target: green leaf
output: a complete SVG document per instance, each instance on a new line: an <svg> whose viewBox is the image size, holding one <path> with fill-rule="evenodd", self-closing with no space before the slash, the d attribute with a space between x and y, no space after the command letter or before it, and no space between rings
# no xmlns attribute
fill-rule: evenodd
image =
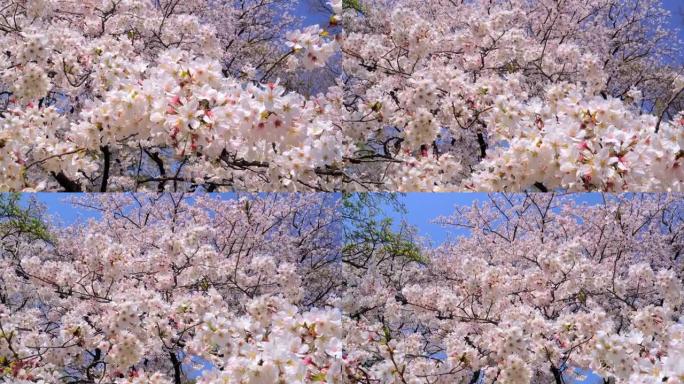
<svg viewBox="0 0 684 384"><path fill-rule="evenodd" d="M386 326L384 326L383 329L383 334L384 332L383 339L384 343L390 343L388 342L392 340L391 334L391 330Z"/></svg>
<svg viewBox="0 0 684 384"><path fill-rule="evenodd" d="M21 195L18 193L0 193L0 234L6 234L13 233L22 235L26 235L30 237L47 241L51 241L51 236L47 224L43 221L42 212L35 204L30 204L25 208L20 205L20 199Z"/></svg>
<svg viewBox="0 0 684 384"><path fill-rule="evenodd" d="M343 9L351 9L356 10L356 11L361 13L365 13L364 7L363 6L359 0L343 0L342 5L343 5Z"/></svg>

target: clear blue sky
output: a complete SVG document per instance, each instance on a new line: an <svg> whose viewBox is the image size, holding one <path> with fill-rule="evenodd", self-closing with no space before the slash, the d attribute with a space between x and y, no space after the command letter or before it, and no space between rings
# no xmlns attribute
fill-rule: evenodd
<svg viewBox="0 0 684 384"><path fill-rule="evenodd" d="M324 27L328 24L329 19L331 15L326 12L322 12L319 6L316 6L318 0L300 0L295 10L296 14L304 17L303 24L306 25L319 24Z"/></svg>
<svg viewBox="0 0 684 384"><path fill-rule="evenodd" d="M80 194L74 193L38 193L32 194L26 193L22 195L22 200L26 200L32 197L34 197L45 205L49 214L60 223L65 225L69 225L84 221L90 218L97 217L98 215L95 211L87 210L81 208L75 209L68 201Z"/></svg>
<svg viewBox="0 0 684 384"><path fill-rule="evenodd" d="M22 195L22 200L25 201L30 198L34 197L46 206L47 212L53 219L55 224L68 225L81 223L91 218L97 218L101 215L96 211L87 209L80 207L74 207L69 201L75 197L78 197L79 193L38 193L32 194L26 193ZM229 199L235 197L235 193L221 193L215 195L219 195L225 199Z"/></svg>
<svg viewBox="0 0 684 384"><path fill-rule="evenodd" d="M471 206L473 202L487 200L487 194L483 193L410 193L399 196L399 200L405 205L407 213L404 216L387 208L386 213L397 222L403 220L412 225L418 228L420 234L429 238L436 244L443 242L450 235L466 235L467 231L448 231L439 225L431 223L436 217L444 215L450 215L454 210L454 206Z"/></svg>
<svg viewBox="0 0 684 384"><path fill-rule="evenodd" d="M681 13L684 8L684 1L680 0L662 0L665 8L669 9L672 13L673 25L682 26L682 17Z"/></svg>

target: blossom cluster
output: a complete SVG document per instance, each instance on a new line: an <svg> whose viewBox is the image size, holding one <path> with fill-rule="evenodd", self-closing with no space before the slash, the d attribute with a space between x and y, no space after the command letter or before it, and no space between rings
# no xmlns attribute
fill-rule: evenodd
<svg viewBox="0 0 684 384"><path fill-rule="evenodd" d="M437 220L441 225L468 228L472 233L435 247L414 238L406 238L415 248L392 242L389 232L359 243L339 238L344 224L337 198L325 194L233 197L136 194L78 197L76 205L101 212L87 223L56 229L47 241L12 231L2 238L0 304L0 378L14 382L58 382L58 378L109 383L172 383L194 378L198 383L420 383L426 380L440 384L459 382L562 383L590 372L617 383L680 383L682 370L684 284L681 261L684 199L679 195L605 196L605 203L590 206L551 194L500 195Z"/></svg>
<svg viewBox="0 0 684 384"><path fill-rule="evenodd" d="M549 194L493 195L488 202L479 203L437 220L439 224L469 229L470 235L451 239L436 248L427 247L425 257L417 258L381 249L361 259L350 251L345 269L349 290L341 305L350 318L350 331L346 339L352 382L455 383L453 382L558 383L579 380L589 372L615 383L681 383L681 346L684 328L684 289L680 241L682 199L680 195L605 196L606 203L593 206L575 204L572 199Z"/></svg>
<svg viewBox="0 0 684 384"><path fill-rule="evenodd" d="M494 110L501 111L506 118L504 122L498 121L498 115L490 124L493 140L505 140L509 146L499 148L480 163L468 183L474 188L489 190L518 190L540 182L548 189L596 190L617 191L638 191L681 190L684 179L681 168L683 138L682 117L678 116L672 124L663 125L657 134L653 129L657 118L651 115L640 115L617 99L610 98L605 100L599 96L590 101L581 99L577 90L566 84L557 88L550 88L547 96L552 102L544 105L537 101L520 109L520 105L501 102L493 106Z"/></svg>
<svg viewBox="0 0 684 384"><path fill-rule="evenodd" d="M52 243L3 238L1 259L4 301L0 305L0 380L57 383L68 374L67 381L96 381L110 383L173 383L191 376L199 360L208 372L197 369L203 383L301 383L318 382L341 383L342 359L342 313L333 307L337 286L329 286L337 267L332 261L336 226L335 201L323 195L260 197L252 196L226 200L215 197L198 197L192 202L179 195L156 196L150 195L80 197L76 204L100 211L103 218L85 225L57 229Z"/></svg>
<svg viewBox="0 0 684 384"><path fill-rule="evenodd" d="M519 1L493 4L487 1L422 3L415 0L328 2L329 25L298 26L289 0L277 0L267 8L258 0L249 0L240 5L204 0L186 2L10 0L2 10L0 43L11 48L0 56L0 112L1 134L17 142L1 147L2 190L209 190L407 190L414 191L475 190L678 191L682 189L681 113L684 82L666 58L679 52L676 32L663 26L668 15L657 0L642 3L631 0L556 4L551 0ZM43 111L53 107L67 123L34 126L35 134L17 136L11 126L31 124L27 106ZM47 165L61 160L60 173Z"/></svg>
<svg viewBox="0 0 684 384"><path fill-rule="evenodd" d="M96 190L163 189L173 181L182 181L186 189L192 184L213 188L228 186L257 190L265 181L276 189L290 189L320 183L316 170L336 169L346 147L340 130L332 125L324 95L305 97L282 86L277 78L298 65L291 60L301 60L305 68L321 68L336 51L335 37L317 26L286 33L281 29L293 22L287 0L277 0L272 7L264 7L257 1L248 1L240 7L216 4L211 1L152 3L144 0L67 2L54 0L38 2L12 1L2 8L4 24L0 42L11 49L0 58L0 85L6 98L0 112L0 134L7 143L0 148L1 190ZM242 25L244 19L256 20L262 17L269 22ZM34 114L49 116L45 124L36 124ZM30 127L30 134L17 134L18 127ZM216 25L229 25L218 33Z"/></svg>
<svg viewBox="0 0 684 384"><path fill-rule="evenodd" d="M346 133L370 142L376 163L367 162L355 169L358 176L387 184L387 190L396 190L397 177L407 182L405 173L429 154L441 159L434 164L442 176L436 178L429 172L415 175L410 182L411 190L521 191L525 190L680 191L682 183L680 145L681 117L677 115L683 87L677 73L659 63L661 57L677 53L678 39L672 32L658 26L668 15L658 2L604 1L559 4L547 0L492 3L487 1L459 2L427 2L407 0L395 2L372 2L361 12L346 12L345 37L341 45L344 70L350 77L344 90ZM388 169L400 169L395 172L379 172L377 163ZM358 153L367 159L370 155L365 149ZM639 35L639 44L631 37Z"/></svg>

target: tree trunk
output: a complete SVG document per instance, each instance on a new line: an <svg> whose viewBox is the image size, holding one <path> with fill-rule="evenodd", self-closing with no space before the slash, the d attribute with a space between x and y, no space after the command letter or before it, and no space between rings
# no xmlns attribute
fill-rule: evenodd
<svg viewBox="0 0 684 384"><path fill-rule="evenodd" d="M101 185L100 192L107 192L108 182L110 170L111 158L111 154L108 146L102 146L101 149L104 157L103 172Z"/></svg>
<svg viewBox="0 0 684 384"><path fill-rule="evenodd" d="M172 363L173 364L174 376L174 384L182 384L181 377L182 375L181 364L176 355L174 351L169 351L169 355Z"/></svg>
<svg viewBox="0 0 684 384"><path fill-rule="evenodd" d="M554 377L555 381L556 384L564 384L564 382L561 370L556 367L552 365L551 367L551 371Z"/></svg>
<svg viewBox="0 0 684 384"><path fill-rule="evenodd" d="M480 379L482 370L478 370L474 372L472 377L470 381L469 380L469 384L477 384Z"/></svg>

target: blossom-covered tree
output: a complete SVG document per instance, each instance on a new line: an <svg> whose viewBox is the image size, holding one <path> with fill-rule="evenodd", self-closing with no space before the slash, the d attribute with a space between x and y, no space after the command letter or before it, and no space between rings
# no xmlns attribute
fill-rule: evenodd
<svg viewBox="0 0 684 384"><path fill-rule="evenodd" d="M422 242L413 232L400 231L400 242L380 227L356 233L343 253L347 289L342 306L351 331L346 335L347 371L352 383L566 383L589 370L605 378L605 383L681 383L684 379L684 265L683 261L684 199L679 195L605 196L602 205L578 204L573 197L550 194L492 195L489 201L458 209L454 214L437 219L437 223L466 230L468 235L453 238L438 247L420 246Z"/></svg>
<svg viewBox="0 0 684 384"><path fill-rule="evenodd" d="M0 60L0 190L47 189L107 191L116 190L188 190L202 187L208 191L223 187L253 190L284 189L286 185L334 173L330 168L340 159L341 131L330 124L325 101L288 91L278 79L293 77L287 73L324 67L336 46L333 34L315 25L299 30L292 9L296 2L288 0L155 0L8 0L0 2L0 44L4 50Z"/></svg>
<svg viewBox="0 0 684 384"><path fill-rule="evenodd" d="M292 10L296 0L5 0L0 2L0 44L6 48L0 59L0 190L136 191L151 190L314 190L318 191L527 190L676 191L682 189L682 97L684 82L676 32L666 27L668 14L657 0L509 1L321 0L317 1L331 16L326 25L299 26Z"/></svg>
<svg viewBox="0 0 684 384"><path fill-rule="evenodd" d="M186 383L194 371L198 383L293 383L316 382L341 383L343 326L340 311L333 307L340 296L337 197L321 195L247 196L225 199L210 196L154 195L108 195L81 196L75 204L99 211L101 217L69 228L50 226L51 237L38 237L27 232L3 231L0 246L0 383Z"/></svg>
<svg viewBox="0 0 684 384"><path fill-rule="evenodd" d="M677 195L605 196L602 205L577 204L574 197L551 195L493 195L491 199L437 220L440 224L465 228L469 233L434 248L413 229L382 218L380 210L397 200L379 195L310 195L221 197L135 194L80 197L75 204L100 211L101 217L67 227L45 224L33 217L41 210L4 209L6 200L0 200L0 383L218 383L241 384L312 383L346 384L563 383L589 371L613 383L681 383L684 378L683 267L684 197Z"/></svg>
<svg viewBox="0 0 684 384"><path fill-rule="evenodd" d="M364 143L357 152L375 162L357 171L364 177L383 183L391 190L447 190L458 189L495 191L558 190L648 191L681 189L682 118L677 114L684 87L680 64L680 48L675 32L664 27L668 14L657 1L621 0L561 1L549 0L477 1L450 1L387 0L352 2L358 6L344 13L343 67L349 78L342 92L345 114L340 114L345 133ZM378 173L377 161L383 166Z"/></svg>

